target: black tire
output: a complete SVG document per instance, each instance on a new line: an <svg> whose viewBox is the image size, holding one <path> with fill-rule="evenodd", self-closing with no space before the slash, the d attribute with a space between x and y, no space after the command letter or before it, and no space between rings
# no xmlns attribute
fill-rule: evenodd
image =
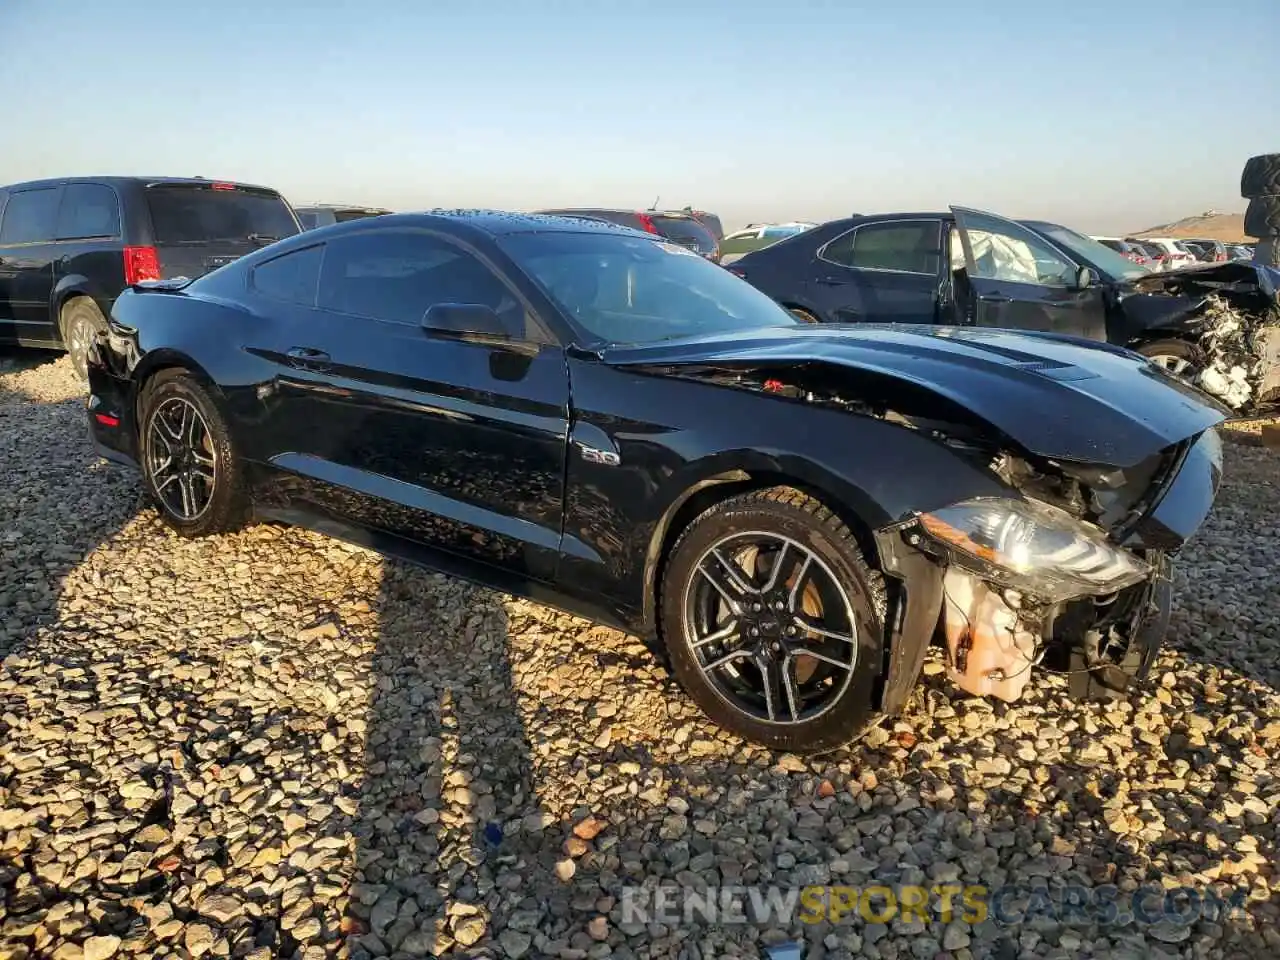
<svg viewBox="0 0 1280 960"><path fill-rule="evenodd" d="M243 469L223 415L208 390L188 370L172 368L161 371L145 383L138 402L139 448L144 487L165 523L181 536L195 538L236 530L243 526L248 513L248 499L243 478ZM167 418L166 423L172 424L171 411L182 409L184 404L193 408L203 420L205 440L198 445L212 459L212 482L190 480L190 470L186 482L202 499L207 497L207 506L190 516L183 516L169 485L162 492L160 474L153 468L166 452L156 432L167 428L156 423L157 416ZM182 472L180 467L163 476ZM185 482L179 478L179 492Z"/></svg>
<svg viewBox="0 0 1280 960"><path fill-rule="evenodd" d="M1247 161L1242 172L1240 186L1241 196L1247 199L1265 196L1280 195L1280 153L1257 155Z"/></svg>
<svg viewBox="0 0 1280 960"><path fill-rule="evenodd" d="M1158 362L1167 358L1170 362L1160 363L1165 369L1187 381L1194 383L1197 375L1204 369L1206 362L1205 354L1195 344L1185 340L1170 338L1144 343L1136 347L1136 352L1150 359Z"/></svg>
<svg viewBox="0 0 1280 960"><path fill-rule="evenodd" d="M868 564L848 527L819 501L792 487L773 487L732 497L706 510L684 530L672 549L662 579L659 603L662 636L677 680L711 719L740 736L776 750L806 754L827 752L855 739L878 718L874 708L875 684L882 670L883 628L887 601L882 575ZM844 596L827 592L837 613L834 622L821 612L804 611L811 624L815 615L826 628L833 622L848 624L837 629L853 638L850 667L832 668L802 654L806 646L828 644L827 650L848 651L847 641L810 636L780 638L779 631L796 632L788 613L773 613L767 593L742 594L764 598L763 613L742 612L731 617L738 627L724 645L701 643L707 657L724 660L726 649L743 658L724 670L734 675L729 682L745 687L757 684L756 707L769 712L764 717L737 702L705 672L693 639L698 596L709 596L714 605L721 604L698 567L727 537L783 537L799 556L810 555L810 562L774 592L790 593L792 609L803 581L801 605L807 607L816 583L834 584ZM764 695L763 674L756 657L781 658L788 699L792 705L786 718L770 719L776 713ZM765 637L749 640L743 618L771 618ZM808 665L809 676L801 681L802 665ZM806 695L812 706L803 706Z"/></svg>
<svg viewBox="0 0 1280 960"><path fill-rule="evenodd" d="M106 319L93 300L85 296L76 296L64 303L59 315L59 330L64 345L70 357L74 374L80 382L87 383L87 358L89 346L97 335L107 331Z"/></svg>
<svg viewBox="0 0 1280 960"><path fill-rule="evenodd" d="M817 316L811 312L805 309L797 307L788 307L788 312L798 319L802 322L812 324L817 324L821 322Z"/></svg>
<svg viewBox="0 0 1280 960"><path fill-rule="evenodd" d="M1258 196L1250 200L1244 216L1244 233L1250 237L1263 238L1280 234L1280 195Z"/></svg>

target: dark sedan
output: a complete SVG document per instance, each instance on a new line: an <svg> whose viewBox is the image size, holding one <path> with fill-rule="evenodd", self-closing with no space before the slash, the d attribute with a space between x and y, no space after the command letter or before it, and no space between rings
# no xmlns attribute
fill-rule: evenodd
<svg viewBox="0 0 1280 960"><path fill-rule="evenodd" d="M1242 412L1267 399L1263 389L1277 364L1264 359L1275 351L1258 345L1275 334L1261 332L1276 310L1275 292L1254 269L1226 263L1173 274L1155 274L1095 240L1060 225L1043 221L1014 221L989 213L954 206L949 213L901 213L858 216L831 222L738 259L729 268L807 322L884 322L929 323L1056 332L1132 348Z"/></svg>
<svg viewBox="0 0 1280 960"><path fill-rule="evenodd" d="M1077 695L1124 691L1146 674L1168 622L1170 558L1208 515L1219 485L1221 408L1129 352L1042 334L802 324L762 293L682 246L634 230L572 218L456 211L365 219L293 237L197 280L140 284L117 300L108 331L90 350L89 426L99 453L141 470L145 487L166 523L187 537L226 532L255 517L298 524L608 623L650 639L708 715L743 735L779 749L812 752L835 747L907 701L931 639L943 641L952 678L970 693L1017 699L1035 669L1069 669Z"/></svg>

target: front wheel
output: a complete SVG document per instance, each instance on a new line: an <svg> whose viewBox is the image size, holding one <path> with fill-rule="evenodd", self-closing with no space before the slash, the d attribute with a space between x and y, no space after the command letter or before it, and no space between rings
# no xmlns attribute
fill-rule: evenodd
<svg viewBox="0 0 1280 960"><path fill-rule="evenodd" d="M1195 344L1180 339L1167 339L1142 344L1137 347L1137 352L1176 376L1194 385L1207 364L1204 354Z"/></svg>
<svg viewBox="0 0 1280 960"><path fill-rule="evenodd" d="M144 386L139 406L139 445L145 488L167 524L182 536L197 537L234 530L243 524L247 501L241 480L242 468L224 419L208 390L186 370L171 369L162 371Z"/></svg>
<svg viewBox="0 0 1280 960"><path fill-rule="evenodd" d="M710 718L739 735L777 750L819 754L851 741L875 720L874 686L880 670L886 597L882 577L867 563L848 527L820 502L794 488L775 487L733 497L705 511L682 533L671 553L662 581L661 627L676 678Z"/></svg>

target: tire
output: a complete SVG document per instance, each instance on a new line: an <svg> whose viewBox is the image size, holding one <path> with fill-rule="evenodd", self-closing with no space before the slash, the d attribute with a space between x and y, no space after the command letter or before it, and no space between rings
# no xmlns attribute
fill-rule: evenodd
<svg viewBox="0 0 1280 960"><path fill-rule="evenodd" d="M1264 238L1280 234L1280 195L1258 196L1250 200L1245 212L1243 228L1246 235L1251 237Z"/></svg>
<svg viewBox="0 0 1280 960"><path fill-rule="evenodd" d="M248 500L243 479L243 469L224 418L207 389L188 370L165 369L144 384L139 401L139 452L145 490L166 524L183 537L196 538L240 529L247 515ZM192 431L182 425L189 410L198 414L200 430ZM176 467L159 470L166 455L179 458ZM193 508L183 513L190 493Z"/></svg>
<svg viewBox="0 0 1280 960"><path fill-rule="evenodd" d="M60 311L59 328L63 343L71 359L74 374L81 383L87 383L87 357L89 347L97 335L107 331L106 319L93 300L85 296L76 296L64 303Z"/></svg>
<svg viewBox="0 0 1280 960"><path fill-rule="evenodd" d="M776 750L807 754L829 751L855 739L875 721L875 684L881 672L886 594L882 576L868 564L848 527L819 501L792 487L773 487L732 497L704 511L683 531L668 556L659 599L661 633L677 680L711 719L740 736ZM767 587L773 561L785 554L782 580L764 593L738 590L712 550L730 561L748 586ZM701 571L706 563L736 597L745 597L736 616L722 593ZM817 636L787 612L798 607L810 626L817 624L854 642ZM770 664L774 695L766 698L762 663ZM736 625L723 640L701 639L725 631L726 621ZM806 649L822 653L827 663L803 654Z"/></svg>
<svg viewBox="0 0 1280 960"><path fill-rule="evenodd" d="M819 318L811 312L802 308L796 307L788 307L788 312L804 323L817 324L821 322Z"/></svg>
<svg viewBox="0 0 1280 960"><path fill-rule="evenodd" d="M1156 362L1169 372L1194 384L1196 376L1205 367L1206 359L1199 347L1188 341L1171 338L1141 344L1136 348L1136 352Z"/></svg>
<svg viewBox="0 0 1280 960"><path fill-rule="evenodd" d="M1247 161L1242 172L1240 186L1241 196L1247 199L1258 197L1280 195L1280 153L1257 155Z"/></svg>

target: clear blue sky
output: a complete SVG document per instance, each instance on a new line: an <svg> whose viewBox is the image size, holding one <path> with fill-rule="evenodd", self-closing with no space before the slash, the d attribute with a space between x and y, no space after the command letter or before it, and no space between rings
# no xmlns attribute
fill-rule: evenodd
<svg viewBox="0 0 1280 960"><path fill-rule="evenodd" d="M1057 219L1091 232L1132 230L1209 209L1242 211L1237 178L1248 155L1280 150L1280 0L1175 0L910 2L710 0L220 0L0 0L0 182L84 173L142 173L243 179L278 186L292 202L345 201L415 209L445 204L529 209L546 205L696 205L721 212L729 228L754 219L826 219L854 212L932 208L954 203Z"/></svg>

